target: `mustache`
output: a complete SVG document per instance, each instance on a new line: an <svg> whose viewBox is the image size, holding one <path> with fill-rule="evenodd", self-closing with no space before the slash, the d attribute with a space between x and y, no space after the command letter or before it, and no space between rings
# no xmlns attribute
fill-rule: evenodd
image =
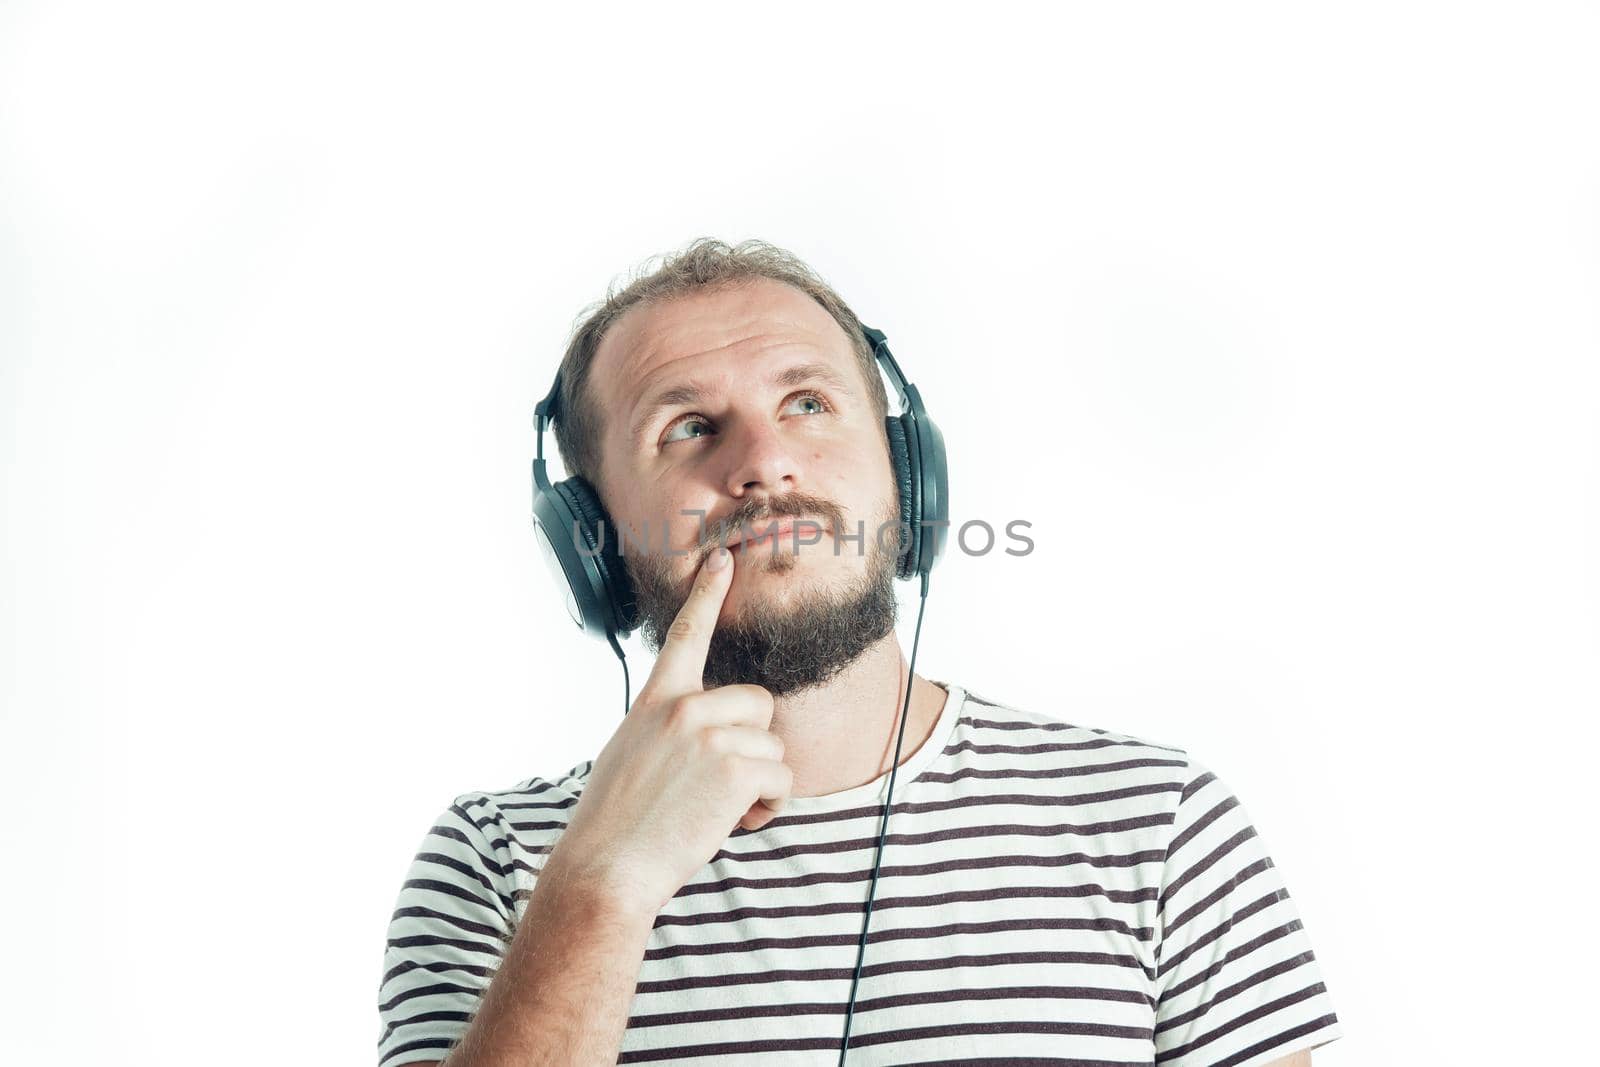
<svg viewBox="0 0 1600 1067"><path fill-rule="evenodd" d="M843 522L842 508L823 498L797 492L793 492L780 497L749 501L742 504L720 521L706 524L700 547L703 556L728 543L737 535L747 532L758 533L773 521L789 518L820 518L823 526L837 530Z"/></svg>

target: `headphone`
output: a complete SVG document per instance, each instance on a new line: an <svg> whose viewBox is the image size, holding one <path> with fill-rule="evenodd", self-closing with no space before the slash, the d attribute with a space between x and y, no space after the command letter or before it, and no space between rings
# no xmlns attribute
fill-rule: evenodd
<svg viewBox="0 0 1600 1067"><path fill-rule="evenodd" d="M544 434L551 420L559 417L560 370L549 391L535 407L536 453L533 463L533 524L537 542L564 595L568 614L582 631L606 640L622 663L625 682L624 716L629 709L626 659L618 640L639 625L635 593L620 552L620 538L606 535L607 528L616 529L592 484L579 475L551 484L543 451ZM920 578L920 603L896 748L891 770L840 1051L840 1065L844 1064L892 796L911 695L911 685L930 573L943 551L942 531L949 525L946 453L942 433L926 412L916 386L908 382L889 349L884 332L862 325L861 329L879 366L887 375L900 401L900 413L885 416L885 427L899 501L900 552L896 565L897 579Z"/></svg>

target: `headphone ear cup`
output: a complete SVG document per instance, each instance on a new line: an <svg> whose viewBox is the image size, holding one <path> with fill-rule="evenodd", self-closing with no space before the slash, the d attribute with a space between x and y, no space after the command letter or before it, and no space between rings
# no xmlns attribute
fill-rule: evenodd
<svg viewBox="0 0 1600 1067"><path fill-rule="evenodd" d="M899 416L888 416L885 422L893 473L898 491L902 528L909 531L909 537L898 560L897 577L907 579L914 576L920 552L921 529L919 525L917 512L920 506L906 429Z"/></svg>
<svg viewBox="0 0 1600 1067"><path fill-rule="evenodd" d="M585 541L588 562L593 565L600 578L620 633L627 633L636 627L636 601L632 584L619 550L619 534L593 487L584 478L576 476L555 484L553 488L566 499L578 520L581 534Z"/></svg>

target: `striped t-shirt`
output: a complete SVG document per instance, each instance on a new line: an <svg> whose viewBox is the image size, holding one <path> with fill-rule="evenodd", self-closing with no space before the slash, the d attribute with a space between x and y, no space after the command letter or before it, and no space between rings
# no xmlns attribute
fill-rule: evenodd
<svg viewBox="0 0 1600 1067"><path fill-rule="evenodd" d="M1249 817L1224 782L1178 749L997 704L946 682L948 696L935 730L898 771L853 1018L847 1064L1041 1064L1251 1067L1334 1040L1342 1031L1297 912ZM658 914L642 961L618 1062L825 1067L837 1061L889 772L872 782L827 795L790 798L781 814L754 832L740 828ZM464 1032L524 911L536 877L586 784L592 760L555 779L532 778L507 790L459 795L428 832L402 886L389 929L379 993L381 1067L442 1059Z"/></svg>

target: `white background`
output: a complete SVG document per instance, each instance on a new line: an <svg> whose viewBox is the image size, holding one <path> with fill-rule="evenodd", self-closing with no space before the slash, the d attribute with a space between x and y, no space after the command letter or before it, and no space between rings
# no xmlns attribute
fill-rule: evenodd
<svg viewBox="0 0 1600 1067"><path fill-rule="evenodd" d="M1293 892L1348 1036L1314 1055L1322 1065L1571 1063L1587 1045L1585 980L1595 956L1589 791L1600 693L1600 406L1599 19L1578 5L877 6L832 4L550 9L324 4L9 4L0 9L0 393L4 402L3 881L0 1060L18 1063L372 1063L383 934L407 864L432 820L456 794L560 772L596 754L620 718L621 675L612 653L567 622L529 530L531 419L577 315L628 269L701 235L772 240L809 260L890 343L946 434L955 517L1032 521L1031 557L945 555L933 582L917 667L1006 703L1187 748L1241 795ZM907 650L916 588L900 584ZM635 689L650 658L632 642Z"/></svg>

